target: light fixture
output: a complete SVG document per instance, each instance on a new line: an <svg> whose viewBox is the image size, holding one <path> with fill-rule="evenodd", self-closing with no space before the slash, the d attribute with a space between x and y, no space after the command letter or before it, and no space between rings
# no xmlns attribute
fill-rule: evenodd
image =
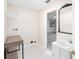
<svg viewBox="0 0 79 59"><path fill-rule="evenodd" d="M45 3L49 3L50 1L51 0L46 0Z"/></svg>

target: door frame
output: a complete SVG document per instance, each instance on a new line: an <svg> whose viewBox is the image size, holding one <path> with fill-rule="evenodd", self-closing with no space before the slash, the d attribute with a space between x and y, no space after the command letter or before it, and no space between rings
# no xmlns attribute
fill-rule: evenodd
<svg viewBox="0 0 79 59"><path fill-rule="evenodd" d="M57 22L58 18L57 19L58 15L57 14L58 14L57 10L49 10L48 12L47 10L45 17L46 15L45 27L45 44L47 49L48 49L47 46L47 15L48 13L56 11L56 41L57 39L57 38L58 26L57 27L58 23L58 20Z"/></svg>

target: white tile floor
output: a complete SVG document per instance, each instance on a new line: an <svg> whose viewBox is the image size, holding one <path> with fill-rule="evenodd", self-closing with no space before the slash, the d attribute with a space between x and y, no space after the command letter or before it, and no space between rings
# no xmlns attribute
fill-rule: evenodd
<svg viewBox="0 0 79 59"><path fill-rule="evenodd" d="M48 49L44 49L39 46L36 44L37 45L33 45L29 47L23 48L25 49L24 52L24 59L52 59L52 51L51 53Z"/></svg>

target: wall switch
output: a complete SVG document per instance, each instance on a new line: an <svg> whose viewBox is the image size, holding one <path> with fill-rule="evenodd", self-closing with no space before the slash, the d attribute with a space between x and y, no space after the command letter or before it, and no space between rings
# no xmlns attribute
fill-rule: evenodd
<svg viewBox="0 0 79 59"><path fill-rule="evenodd" d="M36 43L36 41L33 42Z"/></svg>
<svg viewBox="0 0 79 59"><path fill-rule="evenodd" d="M34 41L30 41L31 45L33 42Z"/></svg>
<svg viewBox="0 0 79 59"><path fill-rule="evenodd" d="M13 28L13 31L18 31L18 29L17 28Z"/></svg>

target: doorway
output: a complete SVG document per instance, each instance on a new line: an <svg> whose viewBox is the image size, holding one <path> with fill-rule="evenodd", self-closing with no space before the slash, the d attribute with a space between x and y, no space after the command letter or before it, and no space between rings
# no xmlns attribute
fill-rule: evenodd
<svg viewBox="0 0 79 59"><path fill-rule="evenodd" d="M52 42L56 41L56 11L51 12L47 13L47 48L51 50L52 48Z"/></svg>

